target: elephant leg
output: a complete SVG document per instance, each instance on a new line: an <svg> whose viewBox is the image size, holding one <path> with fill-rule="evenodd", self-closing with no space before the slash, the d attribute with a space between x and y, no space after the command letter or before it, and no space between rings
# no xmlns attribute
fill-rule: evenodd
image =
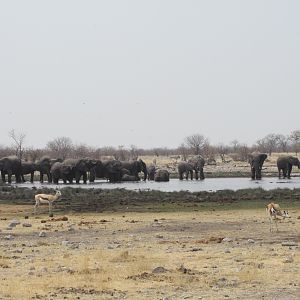
<svg viewBox="0 0 300 300"><path fill-rule="evenodd" d="M34 172L31 172L31 177L30 182L33 183L34 179Z"/></svg>
<svg viewBox="0 0 300 300"><path fill-rule="evenodd" d="M257 179L261 180L260 179L262 178L261 172L261 168L258 168L257 173Z"/></svg>
<svg viewBox="0 0 300 300"><path fill-rule="evenodd" d="M8 172L8 183L11 184L11 180L12 174L11 172Z"/></svg>
<svg viewBox="0 0 300 300"><path fill-rule="evenodd" d="M21 177L23 183L26 182L25 177L24 179L24 174L22 174Z"/></svg>
<svg viewBox="0 0 300 300"><path fill-rule="evenodd" d="M5 175L6 174L2 171L1 170L1 174L2 182L5 183L6 182Z"/></svg>
<svg viewBox="0 0 300 300"><path fill-rule="evenodd" d="M75 175L75 179L77 185L78 184L80 183L80 179L81 175L78 171Z"/></svg>
<svg viewBox="0 0 300 300"><path fill-rule="evenodd" d="M251 170L251 179L254 180L255 180L255 168L252 167Z"/></svg>
<svg viewBox="0 0 300 300"><path fill-rule="evenodd" d="M195 179L198 180L199 178L198 171L195 171Z"/></svg>
<svg viewBox="0 0 300 300"><path fill-rule="evenodd" d="M83 181L85 185L87 182L87 174L85 171L83 174Z"/></svg>
<svg viewBox="0 0 300 300"><path fill-rule="evenodd" d="M190 173L191 180L193 180L193 170L191 170Z"/></svg>
<svg viewBox="0 0 300 300"><path fill-rule="evenodd" d="M183 173L181 172L179 172L179 180L183 180Z"/></svg>
<svg viewBox="0 0 300 300"><path fill-rule="evenodd" d="M287 178L290 179L290 175L292 170L292 166L288 166L287 174Z"/></svg>
<svg viewBox="0 0 300 300"><path fill-rule="evenodd" d="M200 171L200 180L204 180L205 178L204 173L202 168Z"/></svg>
<svg viewBox="0 0 300 300"><path fill-rule="evenodd" d="M52 183L52 176L50 172L51 171L47 172L48 183Z"/></svg>
<svg viewBox="0 0 300 300"><path fill-rule="evenodd" d="M43 183L43 172L40 172L40 182Z"/></svg>

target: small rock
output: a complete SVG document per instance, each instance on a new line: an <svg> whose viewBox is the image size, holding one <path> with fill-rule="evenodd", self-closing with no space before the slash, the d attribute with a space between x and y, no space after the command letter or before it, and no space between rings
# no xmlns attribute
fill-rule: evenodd
<svg viewBox="0 0 300 300"><path fill-rule="evenodd" d="M163 235L158 235L160 234L156 235L156 238L158 238L162 239L163 237Z"/></svg>
<svg viewBox="0 0 300 300"><path fill-rule="evenodd" d="M252 239L248 239L248 243L251 243L249 244L254 243L256 242Z"/></svg>
<svg viewBox="0 0 300 300"><path fill-rule="evenodd" d="M69 243L69 241L67 240L65 240L60 243L64 246L67 246Z"/></svg>
<svg viewBox="0 0 300 300"><path fill-rule="evenodd" d="M23 223L22 226L25 227L32 227L32 224L28 223Z"/></svg>
<svg viewBox="0 0 300 300"><path fill-rule="evenodd" d="M222 242L233 242L233 239L228 237L226 237L222 239Z"/></svg>
<svg viewBox="0 0 300 300"><path fill-rule="evenodd" d="M35 268L34 266L33 266L31 266L29 270L31 271L36 269Z"/></svg>
<svg viewBox="0 0 300 300"><path fill-rule="evenodd" d="M8 227L15 227L20 224L20 221L16 220L12 220L9 224Z"/></svg>
<svg viewBox="0 0 300 300"><path fill-rule="evenodd" d="M6 230L12 230L14 228L10 227L7 227Z"/></svg>
<svg viewBox="0 0 300 300"><path fill-rule="evenodd" d="M45 231L41 231L39 234L39 237L46 237L46 232Z"/></svg>
<svg viewBox="0 0 300 300"><path fill-rule="evenodd" d="M31 271L27 274L31 276L35 274L33 273L35 272Z"/></svg>
<svg viewBox="0 0 300 300"><path fill-rule="evenodd" d="M293 263L294 261L293 257L291 256L286 257L283 261L285 263Z"/></svg>
<svg viewBox="0 0 300 300"><path fill-rule="evenodd" d="M169 271L163 267L157 267L153 269L152 272L154 274L165 273Z"/></svg>
<svg viewBox="0 0 300 300"><path fill-rule="evenodd" d="M4 237L4 239L9 240L11 240L15 238L11 235L8 235Z"/></svg>
<svg viewBox="0 0 300 300"><path fill-rule="evenodd" d="M225 248L224 253L230 253L232 252L228 249L226 249Z"/></svg>

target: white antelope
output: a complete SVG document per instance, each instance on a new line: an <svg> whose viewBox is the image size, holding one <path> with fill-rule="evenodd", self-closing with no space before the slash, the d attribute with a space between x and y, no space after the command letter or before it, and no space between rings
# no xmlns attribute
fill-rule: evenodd
<svg viewBox="0 0 300 300"><path fill-rule="evenodd" d="M290 218L288 211L284 210L282 211L280 208L279 204L271 203L269 203L266 207L266 211L269 218L270 224L270 231L271 233L273 229L272 226L273 220L275 223L277 232L278 232L278 228L277 223L279 219L276 217L282 217L283 219L288 218Z"/></svg>
<svg viewBox="0 0 300 300"><path fill-rule="evenodd" d="M35 199L34 214L36 214L37 208L38 208L40 204L47 203L48 203L49 207L49 216L52 212L52 205L54 201L58 200L61 196L61 193L58 189L55 194L56 195L48 194L39 194L35 195Z"/></svg>

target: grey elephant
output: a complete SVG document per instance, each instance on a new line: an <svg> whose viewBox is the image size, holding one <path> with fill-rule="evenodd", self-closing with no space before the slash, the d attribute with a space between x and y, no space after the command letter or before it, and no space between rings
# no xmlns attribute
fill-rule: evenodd
<svg viewBox="0 0 300 300"><path fill-rule="evenodd" d="M263 164L267 157L267 154L261 153L253 153L249 155L248 161L250 165L251 169L251 178L254 180L260 180L262 177L261 172Z"/></svg>
<svg viewBox="0 0 300 300"><path fill-rule="evenodd" d="M131 161L121 161L122 168L124 168L128 170L132 176L134 176L137 178L139 178L139 173L141 172L145 173L144 174L143 180L145 181L147 178L147 167L145 163L145 162L140 159L139 160Z"/></svg>
<svg viewBox="0 0 300 300"><path fill-rule="evenodd" d="M300 162L298 158L297 157L289 156L280 156L277 160L278 176L280 180L281 176L281 170L282 172L283 178L286 178L290 179L290 177L293 165L294 166L298 166L296 167L300 168Z"/></svg>
<svg viewBox="0 0 300 300"><path fill-rule="evenodd" d="M197 157L192 159L191 159L187 162L180 162L178 165L179 180L183 180L184 174L187 181L190 173L190 177L192 181L193 179L193 173L195 170L195 177L197 181L199 178L199 171L200 173L200 178L201 180L205 179L203 168L205 164L205 160L200 156Z"/></svg>
<svg viewBox="0 0 300 300"><path fill-rule="evenodd" d="M133 181L131 182L136 181L140 181L140 178L137 178L136 176L128 174L123 174L125 175L122 175L121 181Z"/></svg>
<svg viewBox="0 0 300 300"><path fill-rule="evenodd" d="M68 159L64 160L61 164L62 167L70 167L70 174L67 175L68 181L73 184L73 179L75 179L76 183L79 184L81 177L85 185L87 182L87 175L88 173L92 168L94 166L98 163L96 162L98 161L87 158L84 158L80 159ZM66 170L63 171L66 172Z"/></svg>
<svg viewBox="0 0 300 300"><path fill-rule="evenodd" d="M16 175L15 176L16 183L21 183L21 173L22 169L21 166L21 162L17 156L7 156L9 157L4 157L0 159L0 168L2 180L5 184L6 180L5 176L7 173L8 177L8 183L12 183L11 182L12 175Z"/></svg>
<svg viewBox="0 0 300 300"><path fill-rule="evenodd" d="M205 161L203 157L199 155L200 156L197 156L188 160L188 162L192 164L194 166L195 174L196 179L198 179L198 173L199 171L200 180L204 180L205 178L204 173L204 169Z"/></svg>
<svg viewBox="0 0 300 300"><path fill-rule="evenodd" d="M121 162L117 160L111 160L103 161L97 160L97 163L91 168L90 172L90 176L89 180L90 182L94 182L96 178L104 178L110 181L111 182L119 182L122 180L122 176L125 174ZM130 171L127 171L129 176L130 175Z"/></svg>
<svg viewBox="0 0 300 300"><path fill-rule="evenodd" d="M37 167L35 163L33 162L26 162L22 161L21 164L21 177L23 182L25 182L26 181L24 177L24 175L30 174L30 182L33 183L34 179L34 174L37 169Z"/></svg>
<svg viewBox="0 0 300 300"><path fill-rule="evenodd" d="M51 168L52 166L55 162L62 162L62 159L58 158L56 159L52 159L48 156L42 156L40 160L36 161L35 166L36 164L36 170L40 172L40 182L43 183L44 179L44 175L47 175L48 184L52 182Z"/></svg>
<svg viewBox="0 0 300 300"><path fill-rule="evenodd" d="M147 167L147 170L148 180L154 180L156 170L156 166L155 165L151 165Z"/></svg>
<svg viewBox="0 0 300 300"><path fill-rule="evenodd" d="M72 183L73 181L73 175L72 168L70 165L66 165L61 162L55 162L51 167L50 173L51 171L51 176L53 183L58 184L60 179L62 179L64 184L68 183L66 182Z"/></svg>
<svg viewBox="0 0 300 300"><path fill-rule="evenodd" d="M170 175L168 171L164 169L159 169L155 172L154 181L159 182L168 182L169 180Z"/></svg>

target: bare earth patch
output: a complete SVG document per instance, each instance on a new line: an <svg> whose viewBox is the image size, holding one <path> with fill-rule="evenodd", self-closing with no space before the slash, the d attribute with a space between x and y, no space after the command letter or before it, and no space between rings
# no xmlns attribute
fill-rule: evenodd
<svg viewBox="0 0 300 300"><path fill-rule="evenodd" d="M262 299L299 299L300 291L300 259L299 255L300 237L300 229L299 210L295 209L291 212L292 218L279 223L279 233L270 233L268 221L263 207L251 210L175 212L155 213L151 212L141 213L124 212L72 214L52 219L44 215L24 219L25 213L33 207L26 206L0 205L0 299ZM20 224L8 230L8 226L12 219L20 220ZM23 223L30 223L32 227L23 227ZM45 233L45 237L38 237L41 231Z"/></svg>

